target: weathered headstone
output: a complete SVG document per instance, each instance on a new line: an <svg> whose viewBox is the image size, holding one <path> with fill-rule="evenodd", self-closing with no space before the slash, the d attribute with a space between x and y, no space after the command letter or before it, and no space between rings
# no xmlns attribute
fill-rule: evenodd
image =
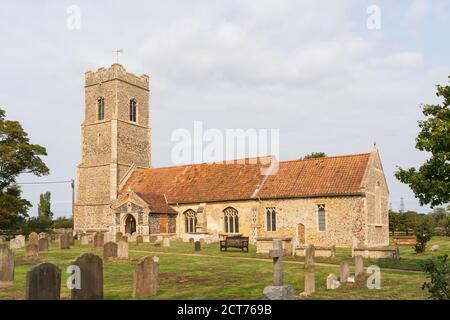
<svg viewBox="0 0 450 320"><path fill-rule="evenodd" d="M283 280L283 257L284 253L283 244L281 239L273 239L273 249L269 250L269 255L273 260L273 285L266 287L263 291L263 295L265 300L295 300L295 292L292 286L288 285L284 285Z"/></svg>
<svg viewBox="0 0 450 320"><path fill-rule="evenodd" d="M120 259L128 259L128 242L124 241L119 241L117 245L118 245L117 257Z"/></svg>
<svg viewBox="0 0 450 320"><path fill-rule="evenodd" d="M201 245L200 241L195 241L194 246L195 244L195 251L201 251Z"/></svg>
<svg viewBox="0 0 450 320"><path fill-rule="evenodd" d="M176 243L179 244L183 243L183 239L181 238L176 238Z"/></svg>
<svg viewBox="0 0 450 320"><path fill-rule="evenodd" d="M133 298L137 298L148 297L155 295L157 290L157 284L159 268L158 261L160 260L156 257L143 257L138 263L135 268L134 274L133 287Z"/></svg>
<svg viewBox="0 0 450 320"><path fill-rule="evenodd" d="M308 269L313 268L314 266L315 249L314 245L308 245L308 246L305 250L305 268Z"/></svg>
<svg viewBox="0 0 450 320"><path fill-rule="evenodd" d="M28 258L33 257L37 257L38 255L39 249L38 245L33 244L30 244L26 245L26 257Z"/></svg>
<svg viewBox="0 0 450 320"><path fill-rule="evenodd" d="M430 251L435 252L439 250L439 245L436 244L434 245L430 248Z"/></svg>
<svg viewBox="0 0 450 320"><path fill-rule="evenodd" d="M336 256L336 246L334 245L332 246L331 247L331 253L330 257L333 258L337 257Z"/></svg>
<svg viewBox="0 0 450 320"><path fill-rule="evenodd" d="M301 293L302 296L309 296L315 293L315 277L314 273L310 272L306 272L305 274L304 281L304 292Z"/></svg>
<svg viewBox="0 0 450 320"><path fill-rule="evenodd" d="M192 243L196 242L195 241L195 239L191 237L190 239L189 237L189 242Z"/></svg>
<svg viewBox="0 0 450 320"><path fill-rule="evenodd" d="M21 247L24 247L26 243L25 240L25 236L21 235L17 235L15 238L19 240L21 243Z"/></svg>
<svg viewBox="0 0 450 320"><path fill-rule="evenodd" d="M106 244L105 242L103 253L103 259L105 260L118 257L118 244L114 242L107 242Z"/></svg>
<svg viewBox="0 0 450 320"><path fill-rule="evenodd" d="M204 238L200 238L199 240L201 244L205 244L205 239Z"/></svg>
<svg viewBox="0 0 450 320"><path fill-rule="evenodd" d="M0 244L0 287L10 286L14 284L14 268L15 264L13 252L4 244Z"/></svg>
<svg viewBox="0 0 450 320"><path fill-rule="evenodd" d="M29 234L28 239L28 243L34 245L38 245L39 237L39 235L35 232L33 232Z"/></svg>
<svg viewBox="0 0 450 320"><path fill-rule="evenodd" d="M142 235L138 235L137 237L136 235L136 244L138 245L143 243L143 237Z"/></svg>
<svg viewBox="0 0 450 320"><path fill-rule="evenodd" d="M355 255L355 275L356 277L362 274L363 274L364 270L363 269L363 257L361 255L357 255L356 257Z"/></svg>
<svg viewBox="0 0 450 320"><path fill-rule="evenodd" d="M161 247L162 241L158 239L154 242L154 246L157 247Z"/></svg>
<svg viewBox="0 0 450 320"><path fill-rule="evenodd" d="M46 251L47 251L49 246L48 239L46 238L40 238L38 242L38 248L39 252Z"/></svg>
<svg viewBox="0 0 450 320"><path fill-rule="evenodd" d="M128 236L124 235L126 236L122 236L121 240L118 242L122 241L123 242L127 242L127 244L129 239Z"/></svg>
<svg viewBox="0 0 450 320"><path fill-rule="evenodd" d="M122 238L123 237L123 233L121 232L116 232L115 237L115 242L119 242Z"/></svg>
<svg viewBox="0 0 450 320"><path fill-rule="evenodd" d="M69 246L74 246L75 243L73 233L74 232L70 231L67 233L68 235Z"/></svg>
<svg viewBox="0 0 450 320"><path fill-rule="evenodd" d="M59 242L60 242L60 249L70 249L70 242L69 235L68 233L64 233L62 234L61 234Z"/></svg>
<svg viewBox="0 0 450 320"><path fill-rule="evenodd" d="M329 274L326 280L328 290L332 290L336 289L340 286L340 282L338 281L337 276L333 274Z"/></svg>
<svg viewBox="0 0 450 320"><path fill-rule="evenodd" d="M83 234L82 236L81 234L81 245L84 246L88 245L89 243L89 237L87 235Z"/></svg>
<svg viewBox="0 0 450 320"><path fill-rule="evenodd" d="M20 240L18 239L11 239L9 245L10 243L10 249L18 249L22 248L22 244Z"/></svg>
<svg viewBox="0 0 450 320"><path fill-rule="evenodd" d="M91 253L84 253L75 260L71 264L78 266L80 270L80 287L72 289L71 294L72 300L98 300L103 299L103 262L101 258Z"/></svg>
<svg viewBox="0 0 450 320"><path fill-rule="evenodd" d="M61 276L61 271L57 266L50 263L42 263L33 267L27 272L26 283L26 291L25 300L60 300Z"/></svg>
<svg viewBox="0 0 450 320"><path fill-rule="evenodd" d="M168 237L164 237L163 240L163 247L170 247L170 239Z"/></svg>
<svg viewBox="0 0 450 320"><path fill-rule="evenodd" d="M96 232L94 236L94 240L93 242L94 248L98 249L103 248L104 244L104 234L101 232Z"/></svg>
<svg viewBox="0 0 450 320"><path fill-rule="evenodd" d="M349 275L349 266L347 262L343 261L340 265L340 282L343 283L347 282Z"/></svg>
<svg viewBox="0 0 450 320"><path fill-rule="evenodd" d="M155 243L157 240L157 236L150 236L149 239L150 244L151 243Z"/></svg>

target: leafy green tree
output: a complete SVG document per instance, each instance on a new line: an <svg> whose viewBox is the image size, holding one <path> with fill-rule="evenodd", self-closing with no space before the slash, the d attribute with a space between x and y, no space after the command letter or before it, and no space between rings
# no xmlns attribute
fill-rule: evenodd
<svg viewBox="0 0 450 320"><path fill-rule="evenodd" d="M57 219L53 221L53 225L51 226L55 229L64 228L73 228L73 219L64 217L58 217Z"/></svg>
<svg viewBox="0 0 450 320"><path fill-rule="evenodd" d="M423 113L427 119L423 121L419 121L419 126L421 130L416 139L416 148L421 151L425 151L431 153L431 157L418 169L414 168L404 169L399 168L395 175L397 179L406 184L408 184L422 205L430 204L432 207L448 203L450 199L450 110L449 106L450 102L450 86L443 86L437 85L437 96L443 99L442 105L432 105L428 104L423 107Z"/></svg>
<svg viewBox="0 0 450 320"><path fill-rule="evenodd" d="M427 242L431 239L433 235L432 228L429 222L430 221L425 220L420 223L415 230L415 234L417 241L416 245L415 246L415 252L417 253L421 253L425 252Z"/></svg>
<svg viewBox="0 0 450 320"><path fill-rule="evenodd" d="M322 152L313 152L303 157L303 159L322 158L327 156L326 153Z"/></svg>
<svg viewBox="0 0 450 320"><path fill-rule="evenodd" d="M393 233L391 234L395 236L396 231L402 230L402 224L401 217L401 213L390 210L389 211L389 230Z"/></svg>
<svg viewBox="0 0 450 320"><path fill-rule="evenodd" d="M23 129L19 122L5 119L5 111L0 108L0 228L4 229L9 228L17 228L24 220L27 216L27 212L31 204L27 201L21 198L21 190L16 184L16 178L23 173L29 173L40 176L48 174L49 170L40 157L46 155L46 149L39 145L30 143L28 135Z"/></svg>
<svg viewBox="0 0 450 320"><path fill-rule="evenodd" d="M41 217L47 217L51 219L53 218L53 213L51 210L51 192L47 192L40 195L40 200L38 206L38 216Z"/></svg>
<svg viewBox="0 0 450 320"><path fill-rule="evenodd" d="M430 298L437 300L450 300L450 264L448 260L448 254L442 256L434 257L423 262L421 266L422 270L427 274L427 278L431 279L429 282L425 281L421 289L423 290L427 289L430 294Z"/></svg>

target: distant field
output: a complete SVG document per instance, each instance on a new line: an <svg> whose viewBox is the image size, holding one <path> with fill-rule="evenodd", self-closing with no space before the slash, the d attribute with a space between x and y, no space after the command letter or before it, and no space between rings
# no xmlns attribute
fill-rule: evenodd
<svg viewBox="0 0 450 320"><path fill-rule="evenodd" d="M251 245L249 254L236 251L220 252L217 244L204 245L200 253L194 252L193 245L188 243L178 244L172 243L170 248L162 248L147 244L140 245L130 244L130 261L105 262L104 270L105 299L132 299L133 264L138 258L148 255L158 255L160 259L160 272L158 292L154 299L261 299L263 288L272 282L272 263L267 257L255 253L255 247ZM342 286L334 291L326 290L326 278L329 273L339 274L338 265L320 265L315 267L316 283L316 293L309 299L426 299L428 294L420 289L425 277L421 272L406 272L399 270L383 270L383 268L404 269L417 269L419 260L450 251L450 239L436 236L429 244L440 244L440 250L437 254L428 252L422 255L416 255L410 247L401 247L402 260L398 261L385 260L365 261L365 265L375 264L381 267L382 289L367 290L365 282ZM62 269L63 281L62 298L68 299L70 295L65 285L68 274L65 273L67 267L74 258L84 252L93 252L101 256L102 252L96 252L90 247L81 247L78 242L71 250L60 250L54 243L48 252L41 253L40 260L55 263ZM24 299L24 294L26 273L32 266L24 257L24 249L16 250L16 280L15 287L10 289L0 289L0 299ZM285 283L293 285L297 293L303 291L304 268L300 258L286 257L285 270ZM317 258L316 262L331 263L338 263L342 260L346 260L353 264L350 249L338 249L337 258L333 259Z"/></svg>

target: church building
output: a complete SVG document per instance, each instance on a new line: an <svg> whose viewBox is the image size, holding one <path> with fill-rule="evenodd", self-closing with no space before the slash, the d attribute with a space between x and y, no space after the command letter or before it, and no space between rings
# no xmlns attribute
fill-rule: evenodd
<svg viewBox="0 0 450 320"><path fill-rule="evenodd" d="M206 163L156 168L151 166L151 136L149 94L149 77L145 75L137 76L126 71L121 64L85 73L85 117L81 126L82 136L82 153L81 162L77 168L76 201L74 212L74 230L78 233L90 233L98 231L127 233L131 235L142 235L146 242L153 236L167 236L187 241L191 238L218 240L223 236L238 235L247 236L253 244L260 238L285 237L295 239L297 244L312 244L320 246L349 246L353 244L371 247L389 245L388 222L388 190L378 150L375 146L366 153L300 160L278 161L274 158L244 159L239 161L210 164ZM268 160L279 169L273 174L266 170Z"/></svg>

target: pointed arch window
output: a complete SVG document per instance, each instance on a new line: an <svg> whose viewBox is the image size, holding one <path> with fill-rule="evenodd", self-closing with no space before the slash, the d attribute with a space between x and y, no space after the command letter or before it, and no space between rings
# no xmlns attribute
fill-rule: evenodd
<svg viewBox="0 0 450 320"><path fill-rule="evenodd" d="M137 101L135 99L131 99L130 102L130 121L135 122L137 121Z"/></svg>
<svg viewBox="0 0 450 320"><path fill-rule="evenodd" d="M197 219L196 212L190 209L184 212L185 222L185 232L188 233L192 233L196 232Z"/></svg>
<svg viewBox="0 0 450 320"><path fill-rule="evenodd" d="M104 120L104 99L103 97L99 97L97 101L98 120Z"/></svg>
<svg viewBox="0 0 450 320"><path fill-rule="evenodd" d="M323 204L319 204L318 207L318 230L321 231L326 231L326 218L325 205Z"/></svg>
<svg viewBox="0 0 450 320"><path fill-rule="evenodd" d="M239 233L239 220L238 211L232 207L228 207L223 211L224 213L224 229L225 233Z"/></svg>
<svg viewBox="0 0 450 320"><path fill-rule="evenodd" d="M276 212L275 208L267 208L266 211L266 221L267 231L276 231Z"/></svg>

